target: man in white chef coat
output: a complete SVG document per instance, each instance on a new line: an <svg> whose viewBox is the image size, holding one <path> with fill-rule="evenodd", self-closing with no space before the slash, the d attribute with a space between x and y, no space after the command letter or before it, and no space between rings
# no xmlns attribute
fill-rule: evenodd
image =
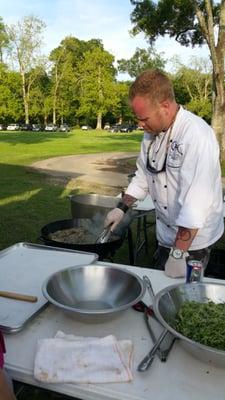
<svg viewBox="0 0 225 400"><path fill-rule="evenodd" d="M139 122L139 126L143 127L144 133L139 156L137 162L137 171L128 187L122 200L117 207L109 212L105 221L105 226L111 225L111 231L120 223L129 207L137 200L142 200L150 193L155 206L156 220L156 233L158 244L156 266L161 269L165 269L166 276L175 277L184 277L186 273L186 258L189 254L196 259L202 261L205 268L209 260L210 248L221 236L224 230L223 217L223 204L219 155L219 148L214 131L204 120L188 111L176 103L172 84L165 74L157 70L148 70L139 75L130 88L129 97L131 107Z"/></svg>

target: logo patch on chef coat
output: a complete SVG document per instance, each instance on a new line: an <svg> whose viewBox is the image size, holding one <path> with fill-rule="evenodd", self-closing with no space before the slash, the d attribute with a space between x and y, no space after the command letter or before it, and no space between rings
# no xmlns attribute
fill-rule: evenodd
<svg viewBox="0 0 225 400"><path fill-rule="evenodd" d="M180 144L175 140L174 140L171 145L168 153L167 160L167 165L175 168L179 168L181 166L183 158L184 152L184 146L182 143Z"/></svg>

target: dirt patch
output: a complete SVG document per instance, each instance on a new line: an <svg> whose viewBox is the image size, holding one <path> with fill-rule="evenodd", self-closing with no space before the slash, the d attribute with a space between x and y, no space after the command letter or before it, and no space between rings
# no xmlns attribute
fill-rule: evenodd
<svg viewBox="0 0 225 400"><path fill-rule="evenodd" d="M39 173L45 174L45 179L52 185L59 185L68 189L72 192L77 191L80 193L93 193L105 195L117 195L119 191L123 190L125 186L112 185L111 187L108 183L95 182L93 177L90 176L90 180L84 179L83 175L77 176L76 177L70 176L65 171L65 174L56 172L50 170L46 172L38 168ZM92 162L92 167L96 164L97 169L103 171L103 174L108 172L112 172L120 174L128 175L133 173L136 168L136 157L118 158L107 158L105 162L101 157L94 162ZM33 166L27 169L33 170Z"/></svg>
<svg viewBox="0 0 225 400"><path fill-rule="evenodd" d="M130 158L116 159L111 159L107 160L107 164L106 162L103 162L99 161L94 163L97 165L102 165L104 170L105 171L114 172L118 172L126 174L130 174L134 172L136 169L136 157L134 158L133 156L132 158L128 157Z"/></svg>

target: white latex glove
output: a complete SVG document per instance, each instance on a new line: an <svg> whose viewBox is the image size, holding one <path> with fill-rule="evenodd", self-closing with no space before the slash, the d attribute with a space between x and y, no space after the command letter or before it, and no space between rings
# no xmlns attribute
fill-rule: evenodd
<svg viewBox="0 0 225 400"><path fill-rule="evenodd" d="M172 278L178 278L185 277L186 275L186 257L178 259L176 259L171 255L169 255L168 259L166 262L165 267L165 271L164 271L166 275Z"/></svg>
<svg viewBox="0 0 225 400"><path fill-rule="evenodd" d="M111 225L111 231L114 231L118 224L120 223L124 216L124 212L120 209L119 208L115 208L109 212L106 217L104 223L104 228L109 227L107 226Z"/></svg>

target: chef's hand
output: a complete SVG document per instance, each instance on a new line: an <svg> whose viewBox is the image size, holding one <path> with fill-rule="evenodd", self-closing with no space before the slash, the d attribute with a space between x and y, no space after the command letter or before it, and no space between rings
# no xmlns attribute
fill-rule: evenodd
<svg viewBox="0 0 225 400"><path fill-rule="evenodd" d="M108 213L104 222L104 227L107 228L110 224L111 226L111 231L114 231L117 226L121 221L123 219L125 212L118 208L115 208Z"/></svg>
<svg viewBox="0 0 225 400"><path fill-rule="evenodd" d="M186 275L186 257L185 257L178 259L175 258L171 255L169 255L168 259L166 262L165 267L165 271L164 271L166 275L172 278L178 278L185 277Z"/></svg>

